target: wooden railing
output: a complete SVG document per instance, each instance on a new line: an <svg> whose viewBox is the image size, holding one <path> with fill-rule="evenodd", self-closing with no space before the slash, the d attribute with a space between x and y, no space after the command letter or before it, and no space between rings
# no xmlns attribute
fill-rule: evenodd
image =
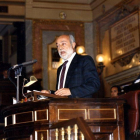
<svg viewBox="0 0 140 140"><path fill-rule="evenodd" d="M85 120L81 117L79 117L77 118L72 119L65 121L59 122L53 125L52 125L50 129L55 129L55 136L56 140L61 140L59 139L63 140L67 139L68 140L86 140L84 139L89 140L95 140L95 137L92 132Z"/></svg>

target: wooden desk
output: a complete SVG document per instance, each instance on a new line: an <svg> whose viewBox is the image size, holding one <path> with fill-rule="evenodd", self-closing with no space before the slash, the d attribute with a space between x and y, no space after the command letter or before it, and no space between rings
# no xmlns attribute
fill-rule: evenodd
<svg viewBox="0 0 140 140"><path fill-rule="evenodd" d="M58 122L69 119L79 117L83 117L86 121L90 127L97 139L100 138L108 140L113 137L116 140L120 139L121 140L125 140L124 127L124 112L123 108L124 100L120 99L109 99L111 98L105 99L59 99L55 98L57 99L51 99L34 102L29 102L21 104L17 104L10 106L6 107L2 112L5 118L5 126L4 131L7 139L13 139L15 140L16 138L24 140L31 140L29 139L37 140L41 140L41 136L43 136L44 140L54 140L54 130L49 130L49 126L50 126L55 123Z"/></svg>

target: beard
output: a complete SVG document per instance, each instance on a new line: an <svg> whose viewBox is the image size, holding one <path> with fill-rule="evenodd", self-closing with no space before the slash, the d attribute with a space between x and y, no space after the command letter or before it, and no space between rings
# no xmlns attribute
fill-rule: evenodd
<svg viewBox="0 0 140 140"><path fill-rule="evenodd" d="M65 60L66 60L71 57L71 56L73 53L74 52L72 47L67 50L60 50L59 53L60 57Z"/></svg>

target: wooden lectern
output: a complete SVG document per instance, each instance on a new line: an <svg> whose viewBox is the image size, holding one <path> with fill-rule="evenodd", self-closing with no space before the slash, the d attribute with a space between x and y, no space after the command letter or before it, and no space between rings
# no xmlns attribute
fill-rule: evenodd
<svg viewBox="0 0 140 140"><path fill-rule="evenodd" d="M5 126L4 130L6 139L9 140L13 139L14 140L18 139L25 140L55 140L55 131L51 129L50 129L52 125L58 122L63 122L63 121L79 117L85 118L84 119L90 128L92 132L97 139L104 139L108 140L111 138L114 140L125 140L124 125L124 110L123 108L124 100L120 99L110 99L112 98L104 99L86 99L77 98L73 99L63 98L57 98L55 95L50 96L55 96L56 98L49 98L45 100L35 101L23 103L21 103L9 106L3 109L2 112L4 116L5 120ZM34 97L35 95L39 93L34 93Z"/></svg>

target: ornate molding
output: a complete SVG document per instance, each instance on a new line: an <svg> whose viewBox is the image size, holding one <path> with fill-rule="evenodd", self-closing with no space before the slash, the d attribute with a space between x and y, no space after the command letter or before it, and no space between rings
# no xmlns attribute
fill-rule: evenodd
<svg viewBox="0 0 140 140"><path fill-rule="evenodd" d="M119 65L123 67L124 66L128 65L132 60L132 59L136 53L140 53L140 49L138 49L134 51L129 53L128 55L120 57L120 58L112 61L111 63L113 64L118 63Z"/></svg>
<svg viewBox="0 0 140 140"><path fill-rule="evenodd" d="M132 54L128 56L120 59L117 61L115 62L118 62L120 66L123 66L121 67L125 66L130 63L134 55L135 54Z"/></svg>
<svg viewBox="0 0 140 140"><path fill-rule="evenodd" d="M113 85L118 85L119 83L119 85L130 82L134 81L138 76L139 74L140 76L140 66L135 66L137 67L133 67L129 69L118 73L107 77L105 77L105 81L106 80L108 84Z"/></svg>
<svg viewBox="0 0 140 140"><path fill-rule="evenodd" d="M51 20L43 19L45 20L41 19L33 19L33 24L40 24L38 25L45 24L54 24L52 25L56 24L55 25L59 24L66 25L78 25L78 23L80 27L84 27L84 22L78 21L70 21L66 20L68 21L64 20Z"/></svg>

